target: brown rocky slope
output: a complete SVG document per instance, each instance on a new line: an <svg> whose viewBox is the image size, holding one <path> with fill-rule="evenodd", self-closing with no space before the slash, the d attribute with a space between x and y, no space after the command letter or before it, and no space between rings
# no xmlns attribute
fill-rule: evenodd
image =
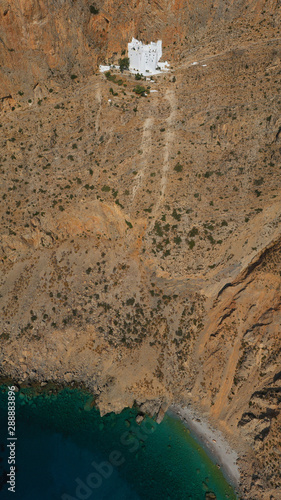
<svg viewBox="0 0 281 500"><path fill-rule="evenodd" d="M83 382L95 395L101 412L116 411L134 403L166 408L170 402L191 403L205 411L241 453L243 498L277 499L281 485L280 472L277 466L280 456L280 253L281 231L280 176L281 131L280 110L280 9L277 1L205 2L138 2L129 5L123 2L50 1L1 2L0 158L2 215L1 250L1 374L20 383L54 381L61 383ZM147 41L163 38L164 58L172 63L171 73L140 84L158 91L145 97L136 97L134 77L127 73L108 79L96 71L98 62L117 61L132 35Z"/></svg>

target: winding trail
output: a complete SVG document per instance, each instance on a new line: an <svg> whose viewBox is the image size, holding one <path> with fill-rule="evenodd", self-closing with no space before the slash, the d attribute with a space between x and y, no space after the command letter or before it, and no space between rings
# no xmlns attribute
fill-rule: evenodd
<svg viewBox="0 0 281 500"><path fill-rule="evenodd" d="M203 64L207 61L221 57L237 49L244 50L248 50L253 47L261 45L266 45L274 41L280 41L281 37L274 37L269 39L261 40L257 41L259 42L246 43L239 45L234 45L222 51L215 54L209 55L207 55L198 59L195 61L199 64L197 65ZM184 68L193 67L193 60L195 57L196 59L195 54L191 61L185 62L177 66L177 69L182 69Z"/></svg>
<svg viewBox="0 0 281 500"><path fill-rule="evenodd" d="M98 105L99 105L96 117L95 125L95 129L96 133L99 131L100 117L101 111L101 102L102 104L101 91L99 85L97 88L96 97L97 102L98 100Z"/></svg>
<svg viewBox="0 0 281 500"><path fill-rule="evenodd" d="M132 194L132 202L133 202L139 189L141 188L146 170L149 163L149 159L151 151L152 144L151 131L154 121L153 117L149 117L144 122L142 138L141 145L141 149L143 152L141 164L141 168L137 174L135 179L136 183L133 187Z"/></svg>
<svg viewBox="0 0 281 500"><path fill-rule="evenodd" d="M153 217L152 218L149 229L151 229L157 217L159 209L163 203L165 197L165 193L167 184L167 175L170 168L170 154L171 146L174 140L174 126L176 118L177 102L175 92L171 90L167 90L165 94L165 99L167 99L170 105L171 110L170 114L166 120L166 129L165 138L164 155L163 164L160 185L160 194L156 204L152 213Z"/></svg>

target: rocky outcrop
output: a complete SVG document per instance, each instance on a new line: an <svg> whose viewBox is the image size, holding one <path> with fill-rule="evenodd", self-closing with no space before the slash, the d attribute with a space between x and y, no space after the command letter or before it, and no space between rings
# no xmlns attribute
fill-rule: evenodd
<svg viewBox="0 0 281 500"><path fill-rule="evenodd" d="M234 281L220 293L209 313L209 322L203 335L204 343L200 337L198 351L201 356L202 367L194 390L210 409L212 416L230 428L239 429L241 434L256 452L257 471L263 469L263 473L257 472L255 478L259 480L252 482L243 490L251 489L251 494L263 499L262 489L279 484L278 453L280 434L281 411L280 398L281 388L279 375L280 361L280 322L281 318L280 273L280 261L281 239L280 237L260 253ZM270 449L271 460L265 457Z"/></svg>
<svg viewBox="0 0 281 500"><path fill-rule="evenodd" d="M168 58L178 62L185 59L188 54L205 50L207 44L215 51L225 46L223 38L218 36L219 30L227 28L231 31L230 42L235 43L237 35L251 39L251 30L256 24L261 32L269 28L271 32L279 27L280 18L277 0L266 1L246 0L239 2L231 2L206 0L199 4L194 0L187 3L180 0L171 3L167 0L131 3L121 1L101 0L94 2L87 0L67 0L63 2L56 0L25 1L15 0L11 2L3 0L0 7L1 24L0 29L0 98L12 93L13 98L19 100L19 92L31 98L33 86L45 84L46 80L58 79L63 86L69 85L69 79L74 77L85 78L94 73L101 62L117 62L122 52L127 49L127 43L134 36L145 41L162 38L164 48L164 59Z"/></svg>

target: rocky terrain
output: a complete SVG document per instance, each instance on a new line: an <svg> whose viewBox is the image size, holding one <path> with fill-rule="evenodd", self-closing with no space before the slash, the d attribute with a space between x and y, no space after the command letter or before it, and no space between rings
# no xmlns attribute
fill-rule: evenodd
<svg viewBox="0 0 281 500"><path fill-rule="evenodd" d="M192 403L223 431L240 455L242 497L246 499L279 499L281 487L280 467L281 421L280 413L281 231L280 157L281 153L281 64L280 4L277 0L209 1L141 2L33 1L0 1L0 120L1 230L0 241L1 275L0 303L1 311L1 378L10 377L17 383L84 383L93 393L101 412L118 411L136 401L143 411L163 413L171 402ZM171 73L155 77L153 81L136 81L132 74L114 71L107 75L98 73L98 63L117 63L132 36L148 41L163 39L163 59L171 62ZM144 86L147 97L136 93L137 85Z"/></svg>

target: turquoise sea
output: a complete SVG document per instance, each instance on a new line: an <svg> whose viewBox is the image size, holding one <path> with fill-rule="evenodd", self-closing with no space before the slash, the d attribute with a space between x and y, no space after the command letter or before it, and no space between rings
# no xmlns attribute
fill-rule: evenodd
<svg viewBox="0 0 281 500"><path fill-rule="evenodd" d="M16 493L8 492L7 475L10 469L8 458L7 437L7 386L0 386L0 499L7 500L194 500L214 499L223 500L237 498L232 488L223 477L222 473L210 459L181 422L166 415L161 424L156 424L153 419L147 417L138 425L135 421L138 411L134 408L124 410L119 416L113 413L101 417L88 393L77 389L64 389L58 390L48 385L41 391L28 387L16 392L16 438L15 445L16 473Z"/></svg>

